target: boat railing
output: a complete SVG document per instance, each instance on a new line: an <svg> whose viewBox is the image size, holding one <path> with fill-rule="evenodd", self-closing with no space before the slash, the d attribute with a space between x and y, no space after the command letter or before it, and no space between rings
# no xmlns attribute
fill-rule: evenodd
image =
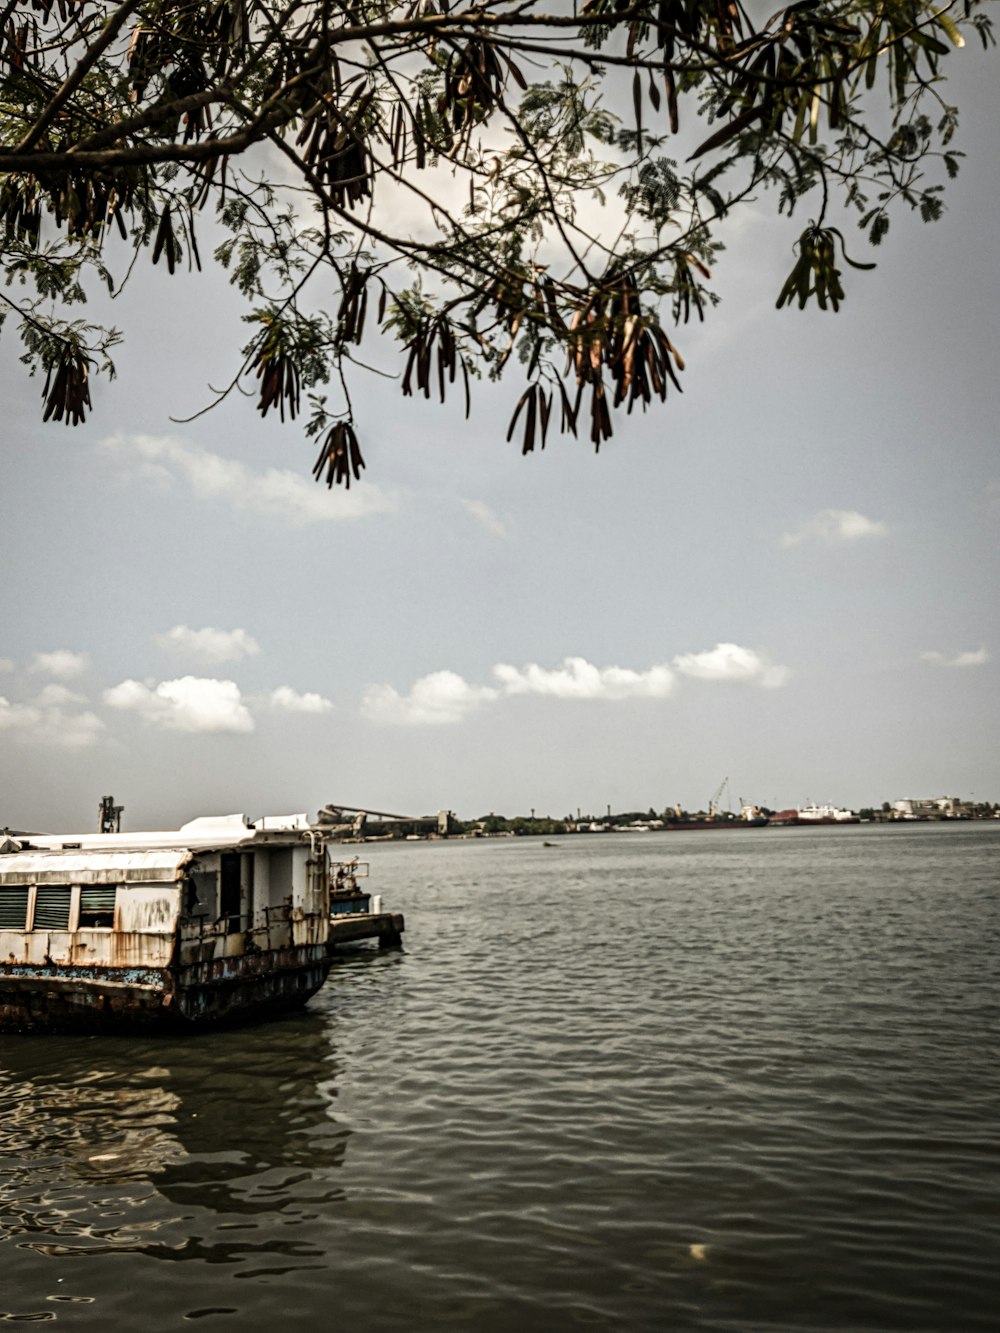
<svg viewBox="0 0 1000 1333"><path fill-rule="evenodd" d="M292 918L294 909L288 902L266 906L249 913L227 914L215 917L205 915L191 916L182 920L182 930L185 938L203 938L242 933L251 933L257 930L270 930L273 926L287 924Z"/></svg>
<svg viewBox="0 0 1000 1333"><path fill-rule="evenodd" d="M360 861L356 858L346 861L334 861L330 863L329 873L331 890L337 891L355 888L356 880L369 877L370 863Z"/></svg>

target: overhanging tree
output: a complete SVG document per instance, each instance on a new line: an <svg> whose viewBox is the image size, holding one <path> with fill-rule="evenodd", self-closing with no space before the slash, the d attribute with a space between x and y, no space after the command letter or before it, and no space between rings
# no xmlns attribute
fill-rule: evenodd
<svg viewBox="0 0 1000 1333"><path fill-rule="evenodd" d="M365 369L362 342L379 326L378 356L395 347L402 394L462 395L468 414L472 378L521 364L527 381L509 421L524 453L544 444L550 426L600 443L611 436L613 413L667 398L684 366L672 332L715 302L709 285L722 219L769 188L785 213L810 198L811 216L777 303L838 310L849 256L840 222L845 207L876 245L900 204L931 220L940 215L942 180L958 171L957 112L942 95L942 61L971 32L989 46L991 25L974 0L801 0L771 15L739 0L501 0L491 5L441 0L207 0L0 0L0 244L6 285L0 299L21 339L25 365L44 372L43 417L76 425L86 417L94 373L112 374L118 330L73 317L95 279L116 293L142 263L200 269L199 234L247 300L251 333L237 380L253 382L259 412L298 419L320 444L316 478L346 485L364 468L350 386Z"/></svg>

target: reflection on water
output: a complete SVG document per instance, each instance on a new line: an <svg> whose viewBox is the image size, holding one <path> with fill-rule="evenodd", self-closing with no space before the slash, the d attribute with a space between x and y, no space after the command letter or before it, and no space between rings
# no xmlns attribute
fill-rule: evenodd
<svg viewBox="0 0 1000 1333"><path fill-rule="evenodd" d="M188 1038L11 1038L0 1047L0 1144L2 1192L0 1234L7 1243L43 1256L97 1256L128 1252L169 1260L191 1259L213 1264L248 1260L280 1272L318 1253L309 1239L248 1238L259 1215L280 1213L285 1226L307 1223L316 1210L334 1207L343 1194L337 1179L350 1132L335 1115L339 1068L327 1017L308 1010L268 1024ZM60 1295L52 1301L86 1304L85 1299ZM195 1234L191 1222L200 1217L203 1223Z"/></svg>
<svg viewBox="0 0 1000 1333"><path fill-rule="evenodd" d="M536 1333L567 1329L952 1330L996 1328L1000 1074L996 959L1000 939L1000 829L851 829L628 838L372 849L374 875L407 920L406 952L346 952L306 1011L270 1024L188 1038L0 1038L0 1318L87 1330L167 1329L189 1321L254 1330L283 1326Z"/></svg>

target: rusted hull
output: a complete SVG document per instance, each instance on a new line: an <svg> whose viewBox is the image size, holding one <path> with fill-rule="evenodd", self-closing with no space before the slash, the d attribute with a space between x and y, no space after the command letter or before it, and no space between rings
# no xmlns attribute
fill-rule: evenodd
<svg viewBox="0 0 1000 1333"><path fill-rule="evenodd" d="M176 1007L179 1018L185 1023L218 1023L254 1020L288 1008L302 1005L321 988L328 975L330 962L325 945L317 944L256 953L236 958L224 958L180 968L176 993Z"/></svg>
<svg viewBox="0 0 1000 1333"><path fill-rule="evenodd" d="M87 1032L181 1028L252 1021L304 1004L324 983L331 965L325 945L307 945L214 959L185 966L158 968L75 967L56 964L9 964L0 966L0 1032Z"/></svg>

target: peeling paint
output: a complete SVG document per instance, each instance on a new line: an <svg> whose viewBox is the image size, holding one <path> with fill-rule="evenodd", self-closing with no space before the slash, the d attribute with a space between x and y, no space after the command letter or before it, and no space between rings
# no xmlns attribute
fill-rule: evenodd
<svg viewBox="0 0 1000 1333"><path fill-rule="evenodd" d="M175 963L163 968L44 964L0 964L0 1031L65 1031L123 1027L182 1026L200 1022L222 1022L248 1018L292 1004L302 1004L324 983L330 966L325 944L209 959L185 966Z"/></svg>

